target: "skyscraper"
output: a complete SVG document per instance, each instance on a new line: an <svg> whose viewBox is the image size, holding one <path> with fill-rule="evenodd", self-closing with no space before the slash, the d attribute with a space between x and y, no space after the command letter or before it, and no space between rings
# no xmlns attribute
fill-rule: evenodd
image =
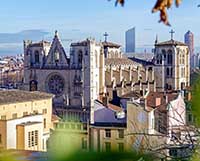
<svg viewBox="0 0 200 161"><path fill-rule="evenodd" d="M125 32L127 33L125 35L126 39L125 37L126 41L126 52L128 53L135 52L135 28L136 27L132 28Z"/></svg>
<svg viewBox="0 0 200 161"><path fill-rule="evenodd" d="M189 31L185 34L184 38L185 40L185 44L188 45L190 52L190 56L191 58L194 54L194 34L190 31Z"/></svg>

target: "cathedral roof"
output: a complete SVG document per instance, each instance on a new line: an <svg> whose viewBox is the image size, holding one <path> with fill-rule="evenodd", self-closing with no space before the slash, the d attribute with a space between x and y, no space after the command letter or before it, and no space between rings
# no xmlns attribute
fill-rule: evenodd
<svg viewBox="0 0 200 161"><path fill-rule="evenodd" d="M50 45L51 43L47 41L39 41L41 42L33 43L29 44L29 47L43 47L45 45Z"/></svg>
<svg viewBox="0 0 200 161"><path fill-rule="evenodd" d="M157 46L170 46L174 45L177 46L175 45L182 46L187 46L185 43L177 41L172 39L172 40L167 41L163 42L161 42L154 45Z"/></svg>
<svg viewBox="0 0 200 161"><path fill-rule="evenodd" d="M129 59L133 61L143 65L144 66L153 65L155 64L151 61L146 61L146 60L133 57L129 57Z"/></svg>
<svg viewBox="0 0 200 161"><path fill-rule="evenodd" d="M111 42L102 42L103 46L106 47L111 47L120 48L121 46L121 45Z"/></svg>
<svg viewBox="0 0 200 161"><path fill-rule="evenodd" d="M106 58L105 61L105 65L107 66L111 66L126 65L134 65L138 66L139 64L127 58Z"/></svg>
<svg viewBox="0 0 200 161"><path fill-rule="evenodd" d="M53 97L53 95L51 94L49 94L41 92L31 92L19 90L1 90L0 93L0 105L9 104L15 103L26 102L37 100L49 99Z"/></svg>

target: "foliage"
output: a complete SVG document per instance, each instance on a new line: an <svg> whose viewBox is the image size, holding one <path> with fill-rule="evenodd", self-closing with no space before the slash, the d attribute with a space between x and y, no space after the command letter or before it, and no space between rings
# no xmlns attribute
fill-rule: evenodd
<svg viewBox="0 0 200 161"><path fill-rule="evenodd" d="M96 152L77 152L67 157L59 158L59 161L152 161L156 159L153 156L149 155L140 154L132 152L128 153L128 152L121 153L117 152L113 152L105 153L107 152L102 153ZM56 159L52 160L53 161L57 161L57 157Z"/></svg>
<svg viewBox="0 0 200 161"><path fill-rule="evenodd" d="M180 5L181 1L182 0L157 0L155 5L152 10L153 14L154 13L158 11L160 12L160 18L159 22L163 22L166 25L170 26L170 24L168 20L167 9L171 8L173 4L174 1L177 8ZM116 6L118 3L121 4L123 6L125 2L125 0L116 0Z"/></svg>

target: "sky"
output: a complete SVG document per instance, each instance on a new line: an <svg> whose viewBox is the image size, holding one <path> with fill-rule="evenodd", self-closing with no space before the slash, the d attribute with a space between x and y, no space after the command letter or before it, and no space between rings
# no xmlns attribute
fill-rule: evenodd
<svg viewBox="0 0 200 161"><path fill-rule="evenodd" d="M70 48L68 43L83 40L89 37L94 37L97 41L104 40L103 33L107 31L109 35L108 40L118 43L124 46L125 42L125 31L132 27L136 27L136 45L139 51L153 46L157 34L159 41L164 41L170 39L169 32L172 28L175 32L174 38L179 41L183 41L184 33L191 29L195 36L195 46L200 48L200 10L197 6L200 2L200 0L184 0L179 8L174 7L168 10L169 20L172 26L170 27L158 22L159 18L159 13L152 14L151 11L155 3L155 0L127 0L124 7L119 6L115 7L115 0L108 1L106 0L31 0L33 1L25 0L1 0L0 17L0 55L11 54L18 54L23 51L23 46L22 39L33 39L34 41L38 41L42 39L48 40L52 40L55 30L58 30L60 36L66 49Z"/></svg>

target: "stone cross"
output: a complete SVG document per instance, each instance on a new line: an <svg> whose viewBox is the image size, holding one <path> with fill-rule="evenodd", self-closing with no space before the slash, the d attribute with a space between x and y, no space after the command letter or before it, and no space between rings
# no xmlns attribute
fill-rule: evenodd
<svg viewBox="0 0 200 161"><path fill-rule="evenodd" d="M175 32L173 29L169 32L171 35L171 40L173 40L173 36Z"/></svg>
<svg viewBox="0 0 200 161"><path fill-rule="evenodd" d="M109 36L107 32L106 31L104 35L103 35L105 38L105 42L107 42L107 37Z"/></svg>

